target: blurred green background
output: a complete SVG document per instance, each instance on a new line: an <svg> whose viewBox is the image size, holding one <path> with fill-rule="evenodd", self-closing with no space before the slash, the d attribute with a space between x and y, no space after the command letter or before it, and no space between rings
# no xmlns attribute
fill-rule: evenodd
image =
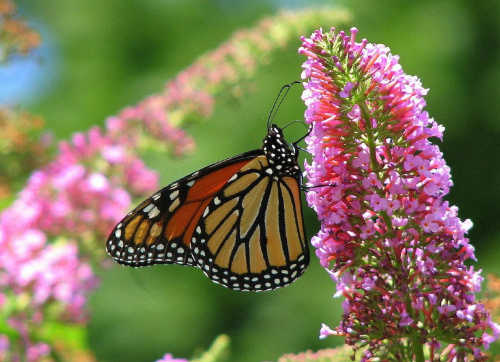
<svg viewBox="0 0 500 362"><path fill-rule="evenodd" d="M447 200L459 207L461 219L472 218L474 226L469 235L477 250L478 263L474 266L487 272L500 272L498 264L500 175L498 157L500 150L500 53L500 1L441 0L411 1L291 1L175 0L38 1L16 1L23 15L43 33L46 50L38 59L39 73L29 85L29 96L14 101L43 116L57 139L67 139L74 131L84 131L93 125L103 125L104 118L161 90L165 82L192 63L196 58L227 40L236 29L253 26L259 19L284 7L343 5L353 11L353 22L342 26L345 31L355 25L360 31L357 37L388 46L398 55L406 73L418 76L430 91L426 98L430 115L447 128L441 146L455 183ZM276 360L282 354L343 344L341 339L318 340L321 322L336 327L341 314L340 301L332 298L336 288L314 258L305 276L287 288L267 293L247 293L231 291L210 282L199 270L177 266L131 269L118 266L100 273L103 282L90 301L89 345L99 359L109 361L153 361L169 351L176 356L189 358L197 351L206 349L218 334L228 334L232 342L232 361ZM277 54L268 66L261 68L255 80L256 90L237 103L217 103L213 120L187 129L197 142L197 152L190 158L172 159L163 155L147 155L148 164L161 172L161 183L166 184L209 163L259 146L264 135L267 115L280 87L299 78L304 57L297 54L298 40L290 48ZM302 117L304 107L300 100L301 86L291 91L276 119L280 125ZM312 211L306 210L308 237L317 232L319 226ZM287 139L294 140L304 133L303 126L289 128ZM317 24L327 29L338 24Z"/></svg>

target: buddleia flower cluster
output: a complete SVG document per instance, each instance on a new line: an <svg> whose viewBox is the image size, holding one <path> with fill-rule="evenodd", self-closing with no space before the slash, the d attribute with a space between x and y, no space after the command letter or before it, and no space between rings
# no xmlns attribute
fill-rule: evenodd
<svg viewBox="0 0 500 362"><path fill-rule="evenodd" d="M311 240L321 262L336 283L336 295L345 296L341 324L333 330L324 324L320 336L344 335L347 344L362 350L362 361L375 357L383 360L486 360L484 350L499 336L499 329L482 303L476 299L483 279L478 271L464 263L468 259L475 260L474 249L465 235L472 225L470 220L461 221L458 216L458 208L443 200L452 185L450 171L439 148L433 141L442 139L444 128L427 114L423 97L427 92L417 77L405 74L397 57L384 45L355 40L357 30L353 28L350 33L317 30L309 38L303 37L299 52L307 57L302 76L305 81L304 101L307 107L305 117L312 130L306 141L313 159L306 167L309 189L306 199L321 219L321 231Z"/></svg>

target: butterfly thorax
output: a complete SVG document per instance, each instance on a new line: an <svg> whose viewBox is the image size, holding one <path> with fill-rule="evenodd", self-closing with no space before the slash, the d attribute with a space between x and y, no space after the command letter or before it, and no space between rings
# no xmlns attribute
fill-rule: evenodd
<svg viewBox="0 0 500 362"><path fill-rule="evenodd" d="M289 146L284 139L282 129L273 124L270 128L261 148L268 160L270 168L275 176L282 177L287 176L296 178L300 178L301 172L297 160L298 154L294 148Z"/></svg>

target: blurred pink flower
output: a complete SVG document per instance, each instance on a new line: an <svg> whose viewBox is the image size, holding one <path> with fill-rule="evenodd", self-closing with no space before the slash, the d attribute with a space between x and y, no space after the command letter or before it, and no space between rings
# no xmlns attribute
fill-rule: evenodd
<svg viewBox="0 0 500 362"><path fill-rule="evenodd" d="M181 155L192 150L195 144L180 127L211 117L217 97L241 97L251 78L262 64L268 61L273 52L285 47L302 32L310 28L320 19L345 18L345 13L334 11L287 12L265 19L253 29L238 32L226 43L212 52L207 53L175 78L167 82L164 90L124 109L116 115L106 119L104 128L94 127L87 131L75 133L70 140L59 143L58 152L54 160L33 173L18 197L0 216L0 304L15 305L5 313L10 325L17 332L18 337L0 335L0 358L5 355L12 359L36 359L55 353L49 344L32 342L44 337L37 335L38 327L46 321L83 322L87 316L86 303L88 295L98 284L89 262L105 264L104 244L110 230L127 212L134 197L144 197L159 188L157 173L147 167L140 157L140 153L151 149Z"/></svg>
<svg viewBox="0 0 500 362"><path fill-rule="evenodd" d="M155 362L188 362L188 360L183 358L174 358L172 354L167 353L160 359Z"/></svg>

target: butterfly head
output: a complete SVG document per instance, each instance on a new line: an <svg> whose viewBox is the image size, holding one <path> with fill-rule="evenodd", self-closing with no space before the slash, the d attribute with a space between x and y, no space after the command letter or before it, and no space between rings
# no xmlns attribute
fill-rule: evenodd
<svg viewBox="0 0 500 362"><path fill-rule="evenodd" d="M298 149L293 145L290 147L287 143L284 138L282 129L274 124L269 127L267 135L264 140L261 148L266 156L272 169L277 175L297 177L301 174L300 168L297 161L298 155Z"/></svg>

